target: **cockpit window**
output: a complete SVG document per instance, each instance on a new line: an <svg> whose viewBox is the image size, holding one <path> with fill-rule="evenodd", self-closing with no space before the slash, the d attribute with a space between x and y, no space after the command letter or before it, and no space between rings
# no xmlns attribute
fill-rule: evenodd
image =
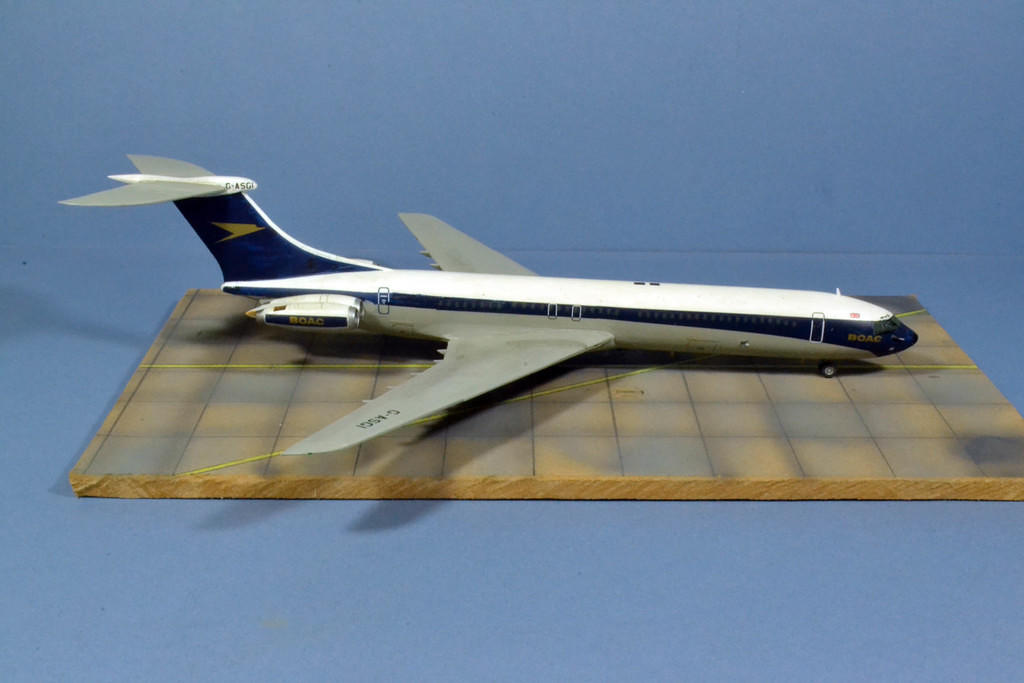
<svg viewBox="0 0 1024 683"><path fill-rule="evenodd" d="M892 332L899 329L900 325L893 316L889 318L875 322L873 328L874 335L878 335Z"/></svg>

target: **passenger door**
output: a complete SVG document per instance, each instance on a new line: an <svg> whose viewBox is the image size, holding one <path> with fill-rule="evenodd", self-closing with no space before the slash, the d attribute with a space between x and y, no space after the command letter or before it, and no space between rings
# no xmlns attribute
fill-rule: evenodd
<svg viewBox="0 0 1024 683"><path fill-rule="evenodd" d="M809 340L813 343L821 343L823 340L825 328L825 314L818 312L812 314L810 335Z"/></svg>

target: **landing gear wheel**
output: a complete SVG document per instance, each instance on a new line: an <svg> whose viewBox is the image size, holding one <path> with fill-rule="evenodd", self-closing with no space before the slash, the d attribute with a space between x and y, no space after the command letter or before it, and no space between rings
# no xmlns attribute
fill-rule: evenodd
<svg viewBox="0 0 1024 683"><path fill-rule="evenodd" d="M828 379L835 377L837 373L837 369L834 363L826 361L822 361L818 366L819 373L824 377Z"/></svg>

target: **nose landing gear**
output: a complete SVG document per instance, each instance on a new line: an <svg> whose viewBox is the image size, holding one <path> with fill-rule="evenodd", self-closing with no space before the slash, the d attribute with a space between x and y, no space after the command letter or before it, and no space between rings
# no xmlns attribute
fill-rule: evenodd
<svg viewBox="0 0 1024 683"><path fill-rule="evenodd" d="M824 378L829 379L834 378L837 374L837 367L833 362L827 361L822 361L818 366L818 371Z"/></svg>

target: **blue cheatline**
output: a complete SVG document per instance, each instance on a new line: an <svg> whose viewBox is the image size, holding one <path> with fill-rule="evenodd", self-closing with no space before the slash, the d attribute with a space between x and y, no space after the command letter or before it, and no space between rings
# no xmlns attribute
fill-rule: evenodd
<svg viewBox="0 0 1024 683"><path fill-rule="evenodd" d="M561 318L569 318L573 308L580 308L580 320L596 319L733 331L809 340L813 323L823 324L821 342L866 350L877 356L889 355L878 346L879 336L901 330L906 334L911 332L897 323L831 319L825 320L808 317L751 315L724 312L657 310L619 307L572 306L568 304L556 304L555 315ZM552 310L550 304L460 297L445 297L391 291L389 300L390 306L410 308L489 313L550 318ZM317 289L288 289L260 286L233 285L223 289L228 293L260 298L269 298L320 293ZM373 302L377 296L376 292L353 291L334 292ZM878 328L891 323L891 328Z"/></svg>

